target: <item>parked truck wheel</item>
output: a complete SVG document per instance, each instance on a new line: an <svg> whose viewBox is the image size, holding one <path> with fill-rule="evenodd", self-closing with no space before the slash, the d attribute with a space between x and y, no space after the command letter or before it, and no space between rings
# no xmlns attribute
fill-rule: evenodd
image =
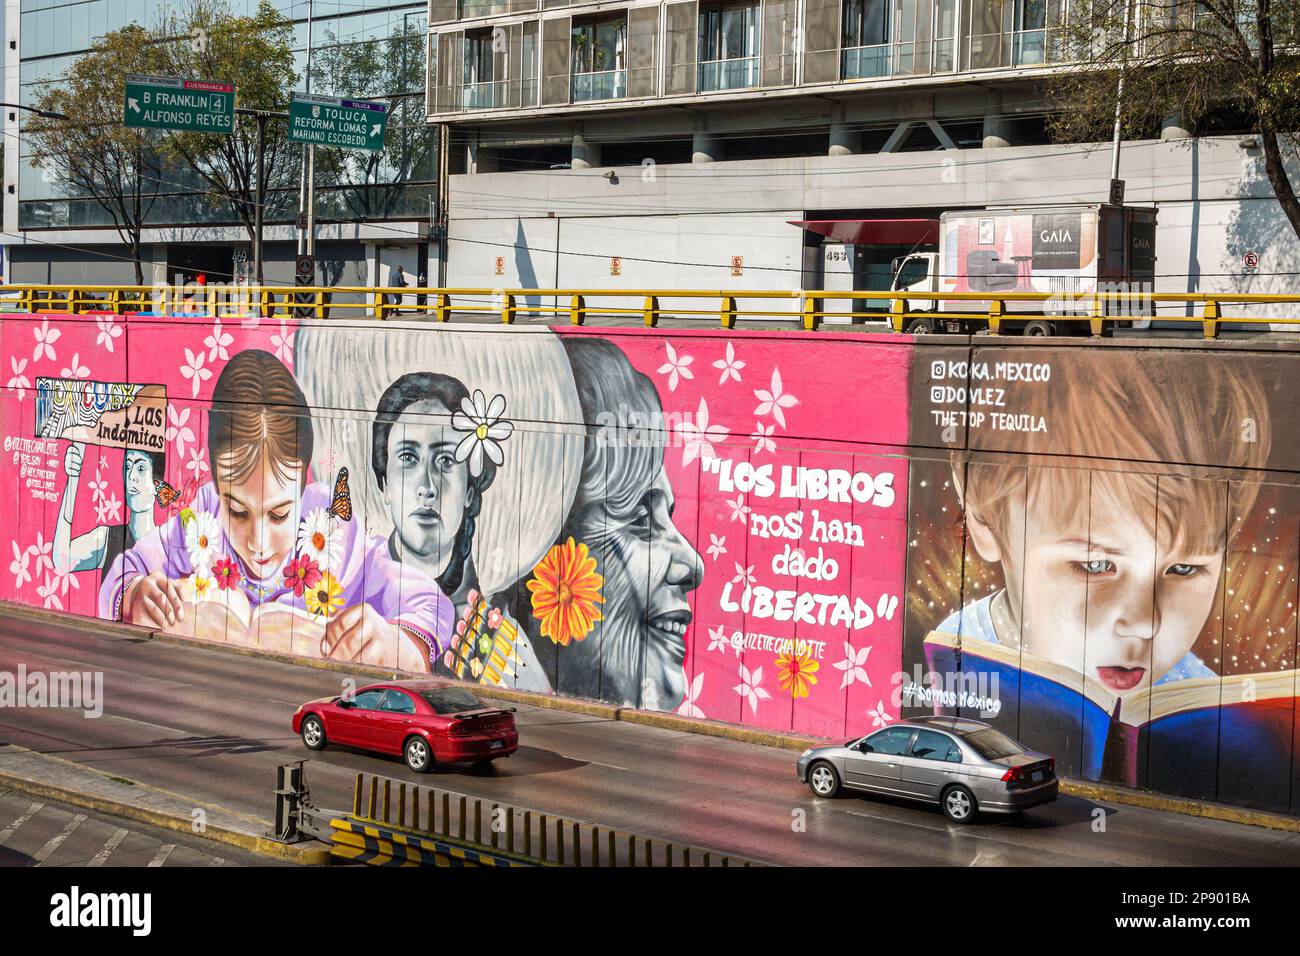
<svg viewBox="0 0 1300 956"><path fill-rule="evenodd" d="M1044 319L1035 319L1025 324L1022 335L1029 337L1034 337L1053 336L1057 334L1055 323Z"/></svg>
<svg viewBox="0 0 1300 956"><path fill-rule="evenodd" d="M933 319L927 318L914 318L908 324L905 331L909 334L930 334L935 331L935 327Z"/></svg>

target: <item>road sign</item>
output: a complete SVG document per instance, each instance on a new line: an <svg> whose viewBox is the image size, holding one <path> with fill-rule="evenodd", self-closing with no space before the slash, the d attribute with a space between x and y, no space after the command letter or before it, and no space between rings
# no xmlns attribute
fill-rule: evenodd
<svg viewBox="0 0 1300 956"><path fill-rule="evenodd" d="M293 92L290 105L288 141L314 145L382 151L388 108L383 103L361 100L353 100Z"/></svg>
<svg viewBox="0 0 1300 956"><path fill-rule="evenodd" d="M234 130L235 84L210 81L139 75L129 75L126 79L124 96L123 121L125 126L223 134L230 135Z"/></svg>
<svg viewBox="0 0 1300 956"><path fill-rule="evenodd" d="M1257 269L1259 264L1259 257L1257 253L1252 251L1248 251L1243 256L1243 262L1247 271L1253 271Z"/></svg>
<svg viewBox="0 0 1300 956"><path fill-rule="evenodd" d="M1124 202L1125 190L1125 181L1120 179L1111 179L1110 184L1109 195L1110 205L1118 206L1122 206Z"/></svg>
<svg viewBox="0 0 1300 956"><path fill-rule="evenodd" d="M315 270L314 257L310 255L300 255L296 257L295 272L297 284L304 285L309 285L314 277Z"/></svg>

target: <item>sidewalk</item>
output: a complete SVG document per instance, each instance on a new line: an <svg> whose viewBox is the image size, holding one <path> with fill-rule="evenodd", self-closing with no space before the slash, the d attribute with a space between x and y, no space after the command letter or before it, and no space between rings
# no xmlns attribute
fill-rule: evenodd
<svg viewBox="0 0 1300 956"><path fill-rule="evenodd" d="M42 798L172 831L184 833L280 861L302 865L322 865L329 862L329 848L315 842L287 845L270 839L271 822L136 783L124 777L106 774L56 757L40 754L14 744L0 745L0 786L36 798ZM268 789L268 807L273 796Z"/></svg>

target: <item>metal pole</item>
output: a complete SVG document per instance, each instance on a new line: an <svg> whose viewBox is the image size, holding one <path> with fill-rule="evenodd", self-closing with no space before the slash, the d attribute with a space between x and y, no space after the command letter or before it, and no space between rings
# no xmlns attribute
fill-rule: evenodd
<svg viewBox="0 0 1300 956"><path fill-rule="evenodd" d="M1112 150L1111 179L1115 180L1119 179L1122 109L1124 86L1127 65L1130 40L1131 10L1131 0L1126 0L1122 56L1117 88Z"/></svg>
<svg viewBox="0 0 1300 956"><path fill-rule="evenodd" d="M257 174L255 220L255 255L254 272L256 284L260 287L263 283L263 230L265 195L265 151L267 114L261 112L257 113Z"/></svg>
<svg viewBox="0 0 1300 956"><path fill-rule="evenodd" d="M303 146L303 161L300 171L300 187L298 212L302 214L315 205L309 202L310 188L309 181L311 177L310 169L314 172L314 146ZM311 76L313 45L313 1L308 0L307 11L307 41L306 92L311 93ZM298 228L297 249L298 254L311 253L308 229ZM309 219L308 228L310 228L310 213L308 213Z"/></svg>
<svg viewBox="0 0 1300 956"><path fill-rule="evenodd" d="M306 188L307 196L306 205L307 217L306 246L305 251L307 255L314 257L315 229L315 179L314 175L315 157L315 144L307 145L307 159ZM307 7L308 36L307 41L307 69L306 92L312 93L311 74L313 51L313 0L308 0ZM313 277L314 285L317 280Z"/></svg>

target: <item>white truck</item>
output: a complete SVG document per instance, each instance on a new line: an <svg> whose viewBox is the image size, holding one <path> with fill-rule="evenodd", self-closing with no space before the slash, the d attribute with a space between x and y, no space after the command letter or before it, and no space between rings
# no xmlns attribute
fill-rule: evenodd
<svg viewBox="0 0 1300 956"><path fill-rule="evenodd" d="M938 251L916 251L893 261L892 292L987 293L1038 292L1052 295L1047 301L1006 301L1002 332L1032 335L1087 334L1093 292L1130 292L1148 295L1154 291L1156 209L1152 208L1095 204L1083 205L951 211L940 216ZM987 313L991 300L946 300L908 299L908 313L928 312L910 319L905 330L915 333L943 331L971 334L987 327L987 321L945 313ZM1151 300L1115 298L1106 300L1106 314L1133 318L1140 328L1151 313Z"/></svg>

